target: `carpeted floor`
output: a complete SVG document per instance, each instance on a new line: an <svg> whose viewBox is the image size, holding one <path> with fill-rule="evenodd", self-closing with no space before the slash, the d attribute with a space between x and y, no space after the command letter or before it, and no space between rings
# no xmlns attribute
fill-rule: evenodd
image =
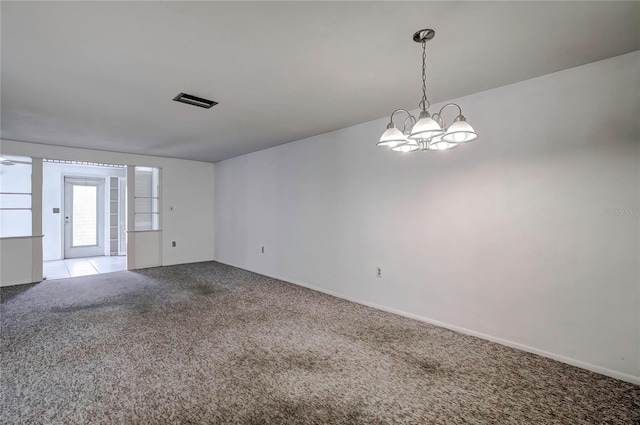
<svg viewBox="0 0 640 425"><path fill-rule="evenodd" d="M36 423L221 424L640 424L640 387L486 341L341 300L297 286L213 262L194 264L82 277L2 289L1 380L1 422L7 424Z"/></svg>

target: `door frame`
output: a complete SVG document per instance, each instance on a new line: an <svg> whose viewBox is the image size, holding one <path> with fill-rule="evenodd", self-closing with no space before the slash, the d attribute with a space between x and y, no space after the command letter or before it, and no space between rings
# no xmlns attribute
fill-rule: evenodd
<svg viewBox="0 0 640 425"><path fill-rule="evenodd" d="M62 182L62 188L61 192L62 202L61 201L63 215L62 216L62 239L62 255L63 259L72 258L79 258L93 256L104 256L107 248L106 243L106 221L109 217L106 213L106 201L107 191L105 190L107 177L86 175L71 173L65 173L61 176ZM98 211L97 232L97 246L72 248L69 240L69 249L67 249L67 240L71 237L71 233L67 231L67 227L71 225L70 221L67 225L67 217L71 216L71 211L67 211L67 179L86 180L97 187L97 207ZM75 250L75 254L71 255L67 252L71 249Z"/></svg>

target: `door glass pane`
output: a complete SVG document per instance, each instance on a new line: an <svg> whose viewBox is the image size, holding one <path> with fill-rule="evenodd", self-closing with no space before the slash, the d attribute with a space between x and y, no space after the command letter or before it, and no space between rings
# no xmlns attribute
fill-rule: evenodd
<svg viewBox="0 0 640 425"><path fill-rule="evenodd" d="M72 246L76 247L81 246L93 246L97 245L97 186L88 186L72 185L73 192L72 237Z"/></svg>

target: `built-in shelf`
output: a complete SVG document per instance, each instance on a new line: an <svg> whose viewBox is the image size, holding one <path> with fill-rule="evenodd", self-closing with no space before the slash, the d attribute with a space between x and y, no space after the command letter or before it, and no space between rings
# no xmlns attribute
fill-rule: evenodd
<svg viewBox="0 0 640 425"><path fill-rule="evenodd" d="M109 220L109 247L110 255L114 256L119 254L121 243L121 233L119 228L120 224L120 179L117 177L110 177L109 181L109 199L110 203Z"/></svg>

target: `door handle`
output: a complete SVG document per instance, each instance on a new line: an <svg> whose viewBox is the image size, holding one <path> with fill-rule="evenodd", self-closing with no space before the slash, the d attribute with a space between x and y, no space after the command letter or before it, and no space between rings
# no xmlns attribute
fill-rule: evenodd
<svg viewBox="0 0 640 425"><path fill-rule="evenodd" d="M69 223L70 222L70 218L71 217L67 216L65 218L65 223Z"/></svg>

